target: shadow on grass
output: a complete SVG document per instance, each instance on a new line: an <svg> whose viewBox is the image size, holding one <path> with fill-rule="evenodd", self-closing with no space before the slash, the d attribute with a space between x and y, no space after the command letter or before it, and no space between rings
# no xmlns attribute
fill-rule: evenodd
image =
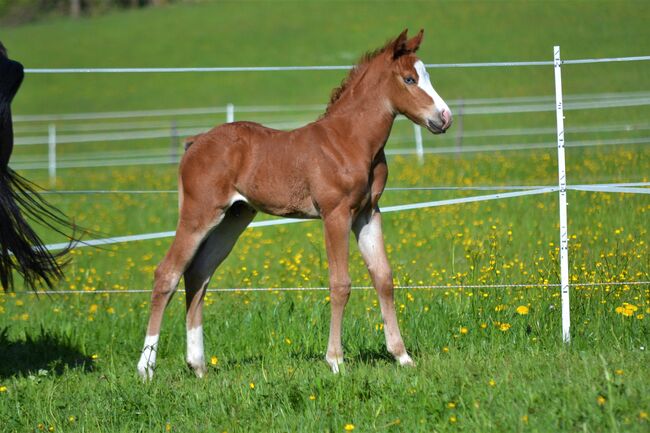
<svg viewBox="0 0 650 433"><path fill-rule="evenodd" d="M68 368L79 368L86 372L93 371L92 359L86 355L64 338L42 329L39 336L34 337L29 335L23 340L11 341L8 337L8 327L0 330L0 378L6 378L18 375L36 374L41 370L60 375Z"/></svg>
<svg viewBox="0 0 650 433"><path fill-rule="evenodd" d="M367 348L363 348L357 352L346 352L345 358L347 362L362 363L362 364L375 365L395 362L391 354L387 352L384 348L379 349ZM291 358L305 361L316 362L325 361L325 353L304 350L306 351L294 351L290 356Z"/></svg>

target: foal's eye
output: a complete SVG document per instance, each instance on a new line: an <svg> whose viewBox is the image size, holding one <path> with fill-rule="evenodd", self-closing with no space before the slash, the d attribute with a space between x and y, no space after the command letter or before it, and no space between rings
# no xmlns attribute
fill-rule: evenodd
<svg viewBox="0 0 650 433"><path fill-rule="evenodd" d="M405 83L411 85L416 83L416 80L411 76L407 76L409 77L405 77L404 80Z"/></svg>

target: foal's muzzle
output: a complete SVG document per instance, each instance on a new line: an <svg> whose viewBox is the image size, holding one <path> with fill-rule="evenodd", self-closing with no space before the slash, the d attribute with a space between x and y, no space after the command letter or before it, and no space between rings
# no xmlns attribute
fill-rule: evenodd
<svg viewBox="0 0 650 433"><path fill-rule="evenodd" d="M445 109L440 112L439 113L437 121L431 119L427 119L427 129L431 132L435 134L440 134L445 133L447 129L451 126L453 120L451 110Z"/></svg>

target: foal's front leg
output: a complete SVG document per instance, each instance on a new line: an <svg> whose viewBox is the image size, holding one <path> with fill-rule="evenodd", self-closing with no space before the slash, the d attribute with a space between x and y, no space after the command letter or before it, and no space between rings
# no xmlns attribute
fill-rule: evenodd
<svg viewBox="0 0 650 433"><path fill-rule="evenodd" d="M325 240L329 266L331 317L329 339L325 358L334 373L339 373L339 365L343 363L343 350L341 340L341 331L344 309L348 301L351 289L351 282L348 269L349 243L349 235L351 227L350 209L338 209L333 213L329 214L324 220Z"/></svg>
<svg viewBox="0 0 650 433"><path fill-rule="evenodd" d="M401 336L394 304L394 288L391 269L386 254L381 225L381 215L378 208L363 213L356 219L353 228L361 254L365 262L378 295L384 323L384 329L387 349L401 365L415 365L407 352Z"/></svg>

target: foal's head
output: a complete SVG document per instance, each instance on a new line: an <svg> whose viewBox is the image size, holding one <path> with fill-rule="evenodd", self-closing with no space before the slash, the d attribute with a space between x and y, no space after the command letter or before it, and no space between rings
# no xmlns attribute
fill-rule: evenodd
<svg viewBox="0 0 650 433"><path fill-rule="evenodd" d="M425 127L434 134L444 133L451 126L452 120L451 110L434 89L430 81L429 76L423 63L415 54L421 43L423 36L423 29L414 37L409 40L405 29L393 42L386 47L384 54L390 65L392 73L387 79L389 91L388 96L393 109L399 113L404 115L414 122Z"/></svg>

